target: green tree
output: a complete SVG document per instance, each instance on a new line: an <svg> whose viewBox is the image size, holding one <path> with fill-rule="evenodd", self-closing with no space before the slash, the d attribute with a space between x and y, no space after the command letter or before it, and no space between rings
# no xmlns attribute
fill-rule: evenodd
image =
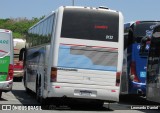
<svg viewBox="0 0 160 113"><path fill-rule="evenodd" d="M22 18L12 18L0 19L0 28L3 29L8 29L12 31L13 33L13 37L16 38L25 38L25 36L29 28L33 25L45 17L43 16L39 18L37 18L33 17L32 19Z"/></svg>

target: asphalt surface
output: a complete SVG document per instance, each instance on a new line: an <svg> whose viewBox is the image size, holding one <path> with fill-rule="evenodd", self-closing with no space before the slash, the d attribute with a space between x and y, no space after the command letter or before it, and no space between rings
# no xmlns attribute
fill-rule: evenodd
<svg viewBox="0 0 160 113"><path fill-rule="evenodd" d="M79 113L91 113L96 112L104 113L102 112L121 113L125 113L123 112L132 113L160 113L160 110L159 110L158 111L156 107L158 106L158 108L160 109L160 104L147 101L145 97L126 96L125 96L119 100L121 101L117 103L110 103L112 104L107 103L106 102L102 108L99 108L95 106L89 106L89 104L81 102L75 101L74 100L72 104L69 103L73 100L56 100L56 103L59 103L57 104L52 104L54 100L51 99L47 102L53 105L44 106L46 107L40 105L36 100L35 95L34 93L27 94L25 90L22 82L14 82L13 88L12 91L6 93L2 93L2 99L0 99L0 108L2 108L2 105L11 105L13 109L12 113L13 112L17 113L21 111L19 110L24 110L23 113L28 112L33 112L31 113L37 112L36 109L39 112L47 113L50 112L60 113L61 112L70 113L74 112ZM16 107L15 108L12 106L20 106L20 108ZM31 108L30 107L28 111L28 105L32 107ZM36 108L33 108L33 106L36 106Z"/></svg>

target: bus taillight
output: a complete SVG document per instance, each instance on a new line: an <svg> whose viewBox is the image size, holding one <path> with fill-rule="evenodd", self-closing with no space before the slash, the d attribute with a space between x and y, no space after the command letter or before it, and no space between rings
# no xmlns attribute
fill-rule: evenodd
<svg viewBox="0 0 160 113"><path fill-rule="evenodd" d="M116 86L119 86L120 84L120 80L121 72L117 72L116 75Z"/></svg>
<svg viewBox="0 0 160 113"><path fill-rule="evenodd" d="M136 25L140 24L142 22L139 21L134 22L136 23Z"/></svg>
<svg viewBox="0 0 160 113"><path fill-rule="evenodd" d="M13 67L15 67L11 64L9 64L8 75L6 80L12 80L13 78Z"/></svg>
<svg viewBox="0 0 160 113"><path fill-rule="evenodd" d="M133 60L131 63L130 69L131 67L130 72L130 79L135 82L139 82L138 75L137 77L136 70L136 64Z"/></svg>
<svg viewBox="0 0 160 113"><path fill-rule="evenodd" d="M49 81L53 82L56 82L57 78L57 68L51 67L51 80Z"/></svg>

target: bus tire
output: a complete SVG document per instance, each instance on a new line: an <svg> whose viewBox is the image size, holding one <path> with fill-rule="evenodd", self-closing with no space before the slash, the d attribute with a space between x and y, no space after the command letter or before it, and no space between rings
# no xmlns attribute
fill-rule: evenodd
<svg viewBox="0 0 160 113"><path fill-rule="evenodd" d="M40 85L39 87L40 83L39 85L38 75L37 74L36 83L36 99L39 103L40 102L40 98L39 100L40 96L39 92L40 94L40 87L39 89Z"/></svg>
<svg viewBox="0 0 160 113"><path fill-rule="evenodd" d="M43 98L41 93L42 93L41 89L42 91L41 80L41 76L38 81L38 77L37 75L36 84L36 99L39 103L43 105L46 104L46 99Z"/></svg>
<svg viewBox="0 0 160 113"><path fill-rule="evenodd" d="M26 72L24 72L23 80L24 86L26 93L30 94L31 91L27 88L26 83Z"/></svg>
<svg viewBox="0 0 160 113"><path fill-rule="evenodd" d="M92 107L101 108L103 108L104 102L104 101L97 100L97 101L92 102L90 103Z"/></svg>

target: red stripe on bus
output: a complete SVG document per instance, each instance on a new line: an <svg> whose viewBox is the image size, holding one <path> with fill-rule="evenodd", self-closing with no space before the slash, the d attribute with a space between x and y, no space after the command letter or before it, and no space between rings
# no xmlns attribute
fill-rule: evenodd
<svg viewBox="0 0 160 113"><path fill-rule="evenodd" d="M13 49L16 50L20 50L18 49Z"/></svg>
<svg viewBox="0 0 160 113"><path fill-rule="evenodd" d="M8 53L8 52L1 50L0 51L1 52Z"/></svg>
<svg viewBox="0 0 160 113"><path fill-rule="evenodd" d="M59 44L63 45L76 46L87 46L85 45L72 44L67 44L61 43Z"/></svg>
<svg viewBox="0 0 160 113"><path fill-rule="evenodd" d="M112 47L104 47L104 46L90 46L90 47L92 47L92 48L108 48L109 49L117 50L118 48L112 48ZM61 45L69 45L69 46L84 46L87 47L87 45L78 45L78 44L64 44L64 43L60 43ZM88 46L89 47L89 46Z"/></svg>

